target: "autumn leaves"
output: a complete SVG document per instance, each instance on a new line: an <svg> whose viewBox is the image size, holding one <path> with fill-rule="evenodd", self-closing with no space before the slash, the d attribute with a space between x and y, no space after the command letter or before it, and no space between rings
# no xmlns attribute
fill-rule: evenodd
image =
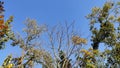
<svg viewBox="0 0 120 68"><path fill-rule="evenodd" d="M3 4L5 3L0 1L0 36L4 35L6 30L8 29L8 25L5 24L4 19L4 9Z"/></svg>
<svg viewBox="0 0 120 68"><path fill-rule="evenodd" d="M12 38L13 38L13 32L12 34L10 24L13 20L13 16L9 16L11 17L6 21L4 21L4 11L5 11L3 6L4 2L0 1L0 49L4 48L5 46L5 42L6 42Z"/></svg>
<svg viewBox="0 0 120 68"><path fill-rule="evenodd" d="M4 7L2 6L3 4L3 2L0 2L0 36L4 34L3 32L4 28L6 28L4 25L4 17L3 13L4 11Z"/></svg>
<svg viewBox="0 0 120 68"><path fill-rule="evenodd" d="M87 44L87 40L83 38L81 38L78 36L73 36L72 38L72 42L74 43L74 45L84 44Z"/></svg>

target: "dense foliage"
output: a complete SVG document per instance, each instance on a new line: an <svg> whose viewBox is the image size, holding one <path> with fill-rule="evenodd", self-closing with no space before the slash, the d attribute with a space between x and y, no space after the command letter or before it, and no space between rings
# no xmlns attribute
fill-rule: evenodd
<svg viewBox="0 0 120 68"><path fill-rule="evenodd" d="M120 10L120 2L114 2L108 1L100 8L101 7L96 7L92 8L92 12L86 16L90 21L90 30L92 34L91 39L92 44L91 45L87 45L87 43L88 43L86 38L82 38L79 33L75 31L75 27L74 22L70 24L66 23L63 25L60 24L56 25L52 28L46 25L39 25L35 20L31 19L27 19L24 24L26 25L26 27L23 32L25 33L24 36L17 34L11 30L11 28L10 24L13 20L13 16L9 16L11 17L6 21L4 21L4 8L3 6L4 2L0 2L0 49L4 49L5 47L5 43L10 40L12 40L11 46L12 44L13 48L15 46L17 46L23 50L23 54L22 55L18 57L14 57L11 55L7 56L0 68L34 68L34 64L37 63L43 66L41 67L44 68L120 68L120 21L120 14L119 16ZM99 49L99 46L101 46L101 42L103 46L104 45L105 48L103 52L102 53ZM84 48L84 46L88 46L88 49Z"/></svg>

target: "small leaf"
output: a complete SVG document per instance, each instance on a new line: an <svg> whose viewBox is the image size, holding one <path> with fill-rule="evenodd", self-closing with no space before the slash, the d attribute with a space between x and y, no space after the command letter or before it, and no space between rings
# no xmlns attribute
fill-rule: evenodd
<svg viewBox="0 0 120 68"><path fill-rule="evenodd" d="M117 5L120 5L120 2L117 2Z"/></svg>

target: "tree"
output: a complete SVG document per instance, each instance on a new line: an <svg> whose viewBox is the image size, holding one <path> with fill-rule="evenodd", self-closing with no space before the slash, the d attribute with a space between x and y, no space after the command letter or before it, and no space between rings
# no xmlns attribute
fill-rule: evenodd
<svg viewBox="0 0 120 68"><path fill-rule="evenodd" d="M92 13L88 15L88 17L86 18L90 19L90 30L92 33L91 41L93 42L92 45L93 49L96 50L97 50L100 45L100 43L104 43L106 47L107 46L111 48L110 50L108 47L108 52L105 52L108 54L104 54L107 58L106 57L107 61L106 66L108 67L112 67L117 68L115 67L120 66L119 63L120 65L120 56L118 56L119 51L118 53L119 49L120 51L120 44L119 46L120 40L119 41L120 36L119 38L120 22L119 24L120 20L119 13L120 2L113 2L110 1L106 2L102 8L96 7L95 7L92 9ZM98 26L94 26L97 24L98 24ZM117 23L117 27L116 25ZM98 27L100 28L97 28Z"/></svg>
<svg viewBox="0 0 120 68"><path fill-rule="evenodd" d="M51 49L50 51L52 51L51 53L53 56L54 64L55 68L71 68L76 67L77 61L78 60L73 60L73 58L70 58L73 56L75 59L78 53L79 55L79 51L83 46L83 45L87 44L87 40L83 38L80 37L79 34L78 35L76 31L75 33L74 26L74 22L70 24L66 23L65 22L65 26L61 25L62 24L55 25L52 29L48 28L47 34L48 34L49 41L49 45L48 46L50 45Z"/></svg>
<svg viewBox="0 0 120 68"><path fill-rule="evenodd" d="M11 45L14 46L19 46L24 52L22 56L16 58L11 56L10 55L11 59L10 61L7 57L3 64L3 67L8 65L9 64L14 64L11 66L19 68L33 67L34 63L38 63L42 65L43 68L70 68L75 67L76 61L73 61L71 58L71 56L75 56L76 53L77 55L77 51L78 53L80 48L81 50L82 45L87 43L86 39L80 37L74 34L72 26L73 24L68 25L67 22L65 27L64 27L60 25L54 27L54 29L48 30L50 28L48 28L44 25L38 26L38 25L35 20L27 19L25 23L26 27L24 30L24 31L26 34L26 36L24 38L19 35L15 35L14 39ZM39 42L43 40L45 40L48 42L45 42L49 48L44 48L45 46L45 44L41 44L43 43ZM40 40L42 32L47 34L42 35L43 36L45 36L45 39ZM61 28L65 28L64 30ZM74 62L74 64L72 63L70 62ZM59 30L56 30L57 29Z"/></svg>
<svg viewBox="0 0 120 68"><path fill-rule="evenodd" d="M10 23L12 22L13 18L13 16L9 16L11 17L6 21L4 21L4 10L5 12L3 5L5 3L0 1L0 49L3 49L5 46L5 42L6 42L11 39L13 39L14 36L11 30Z"/></svg>
<svg viewBox="0 0 120 68"><path fill-rule="evenodd" d="M88 49L83 48L87 43L87 39L83 38L80 35L80 33L76 32L74 22L70 24L69 24L65 22L65 25L59 24L56 25L52 28L46 25L39 25L35 20L31 19L27 19L24 24L26 25L26 27L23 32L25 33L24 36L17 34L11 30L10 23L12 22L13 18L13 16L9 16L11 17L5 22L4 21L4 14L1 14L4 12L3 5L4 2L0 2L0 45L0 49L4 47L5 42L9 41L7 40L12 40L12 41L11 45L20 47L23 51L23 53L21 56L17 57L13 57L12 55L8 55L8 56L4 61L1 67L6 68L34 68L34 63L38 63L42 65L42 68L119 68L120 66L120 54L119 56L120 50L120 18L119 14L120 2L117 2L107 1L103 6L102 8L98 7L94 7L92 10L92 11L87 17L90 21L90 30L92 34L91 38L91 42L92 42L91 46L89 45ZM104 51L102 53L99 49L99 45L100 47L102 42L105 46L106 47Z"/></svg>

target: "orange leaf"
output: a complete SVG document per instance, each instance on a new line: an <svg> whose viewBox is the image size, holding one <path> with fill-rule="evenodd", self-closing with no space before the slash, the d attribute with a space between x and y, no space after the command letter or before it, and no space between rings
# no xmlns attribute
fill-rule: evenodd
<svg viewBox="0 0 120 68"><path fill-rule="evenodd" d="M0 24L1 26L4 22L4 20L0 20Z"/></svg>
<svg viewBox="0 0 120 68"><path fill-rule="evenodd" d="M5 34L4 33L4 32L0 32L0 36Z"/></svg>
<svg viewBox="0 0 120 68"><path fill-rule="evenodd" d="M4 25L0 25L0 30L2 30L6 27Z"/></svg>
<svg viewBox="0 0 120 68"><path fill-rule="evenodd" d="M4 26L5 29L8 29L8 26Z"/></svg>
<svg viewBox="0 0 120 68"><path fill-rule="evenodd" d="M0 15L0 18L4 18L4 15Z"/></svg>

